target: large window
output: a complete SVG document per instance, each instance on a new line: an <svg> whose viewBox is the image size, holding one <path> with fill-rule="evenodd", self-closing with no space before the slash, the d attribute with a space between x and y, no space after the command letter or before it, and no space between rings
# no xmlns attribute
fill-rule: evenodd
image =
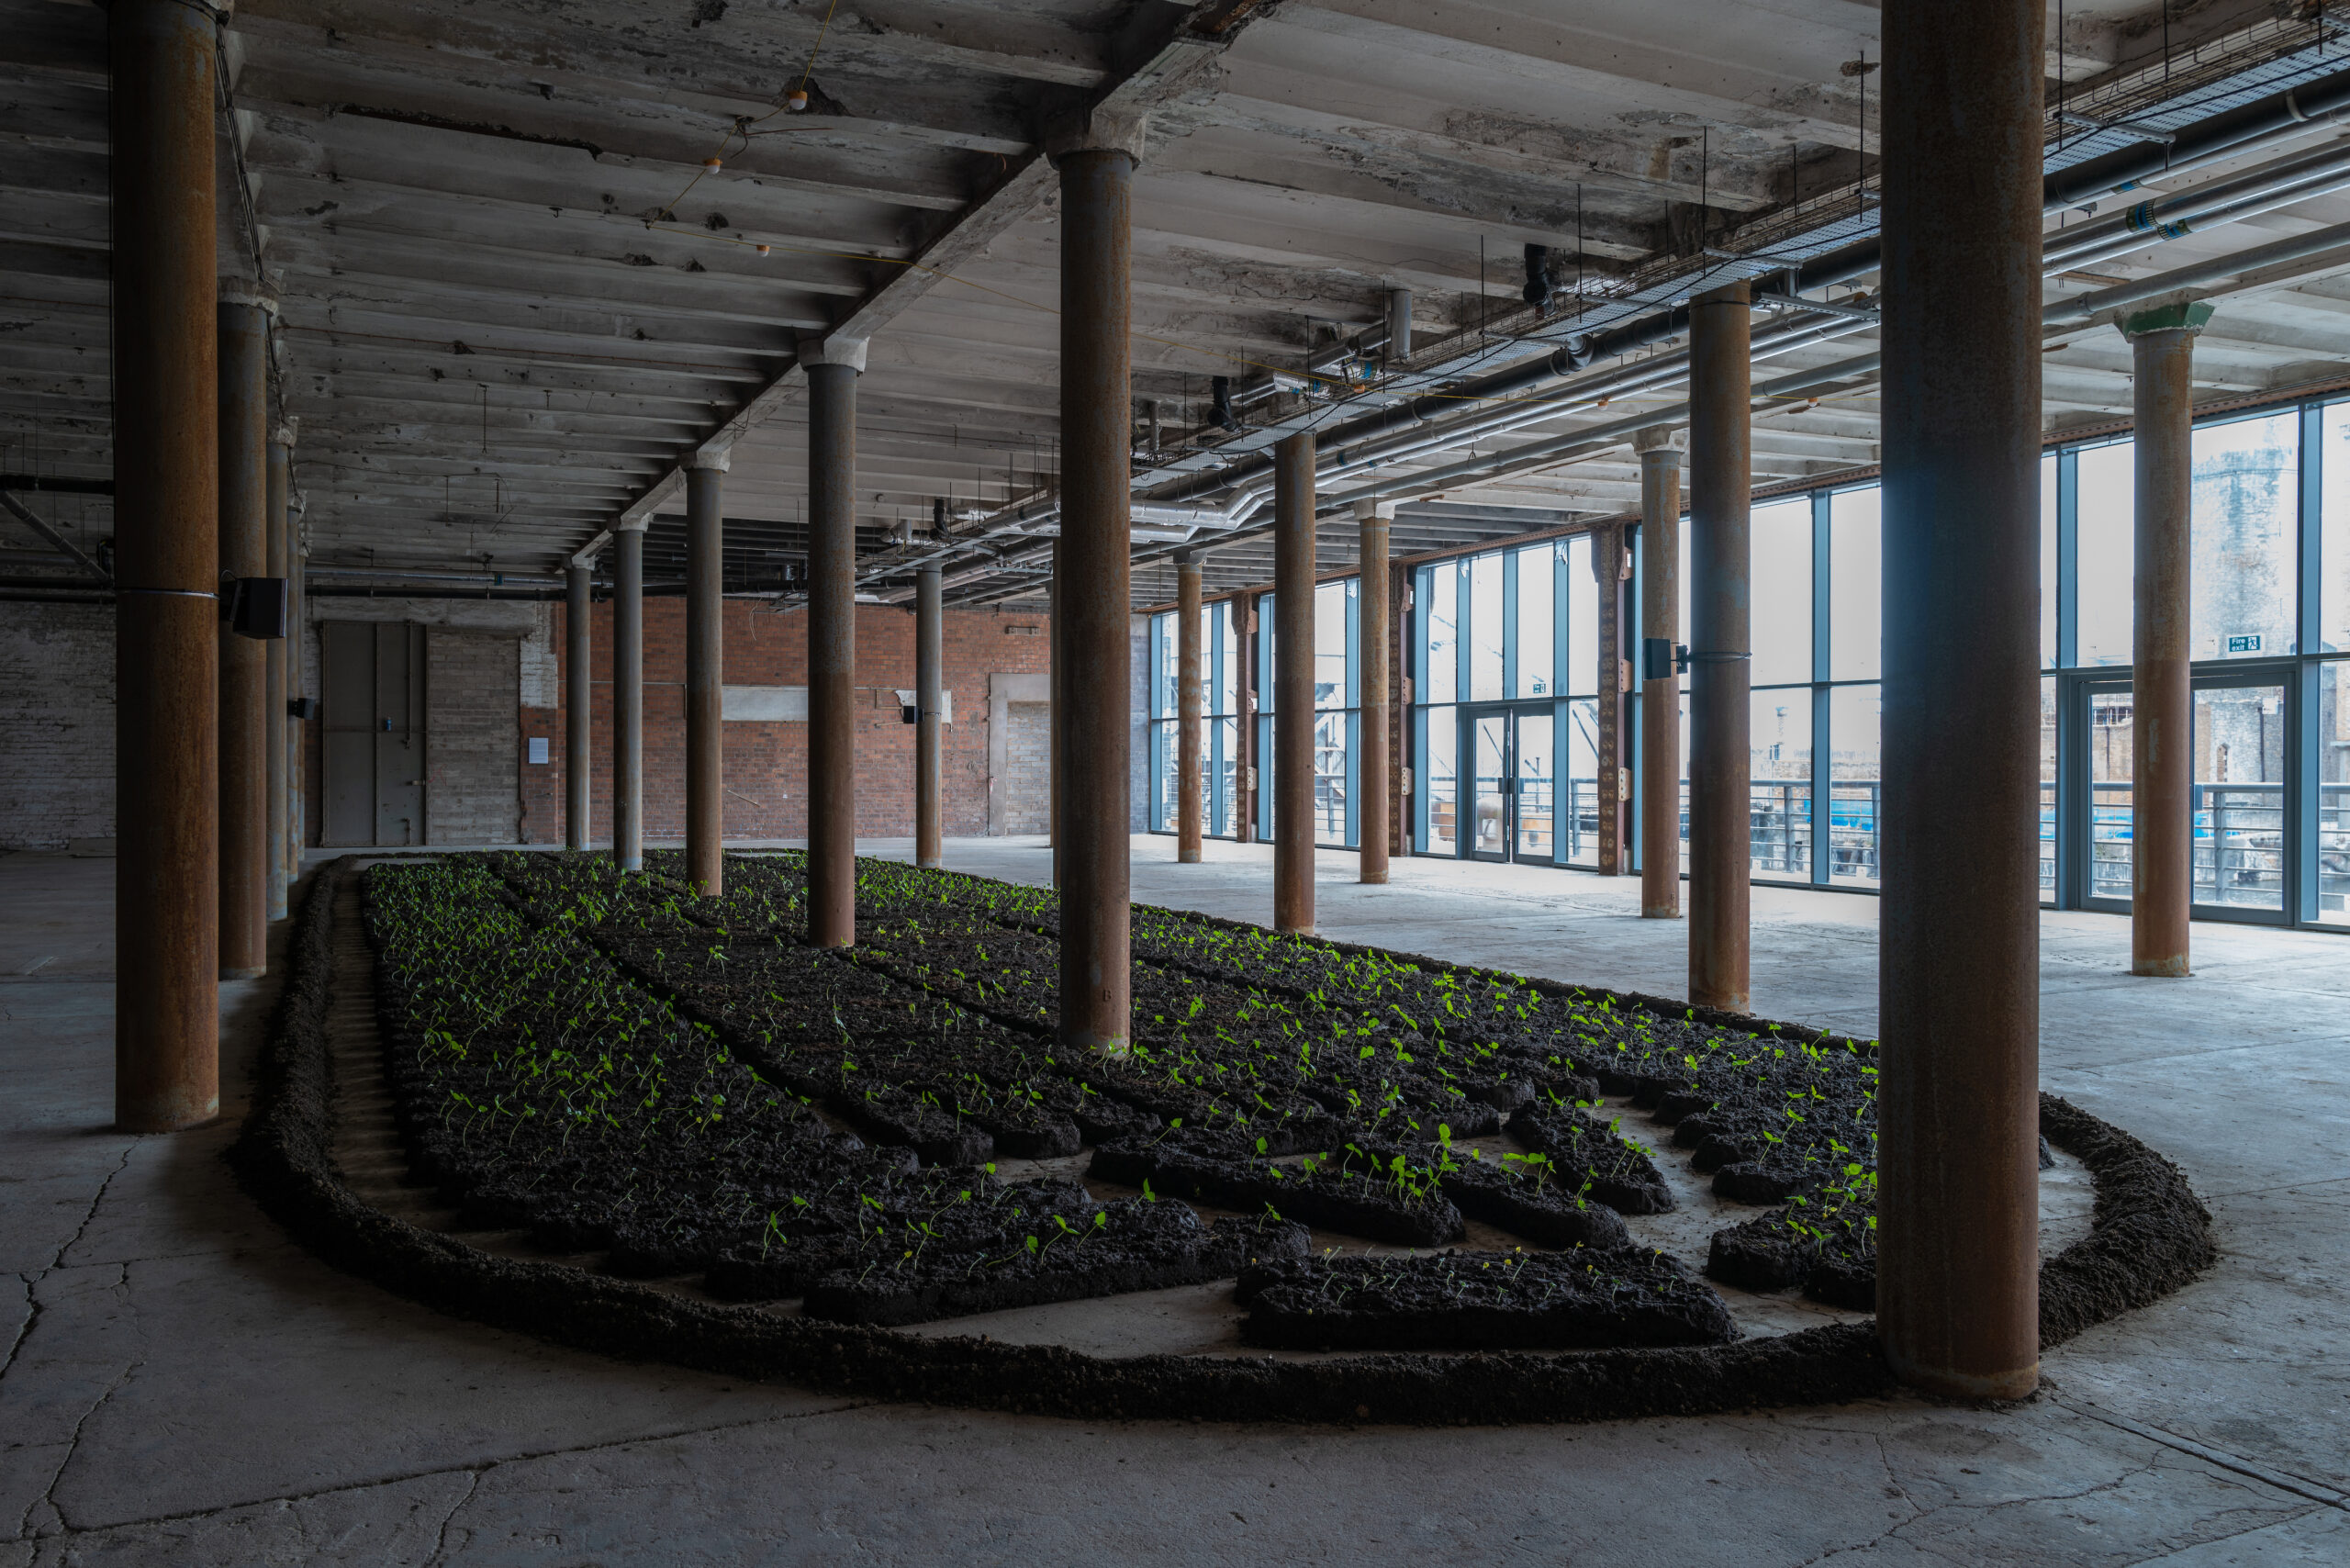
<svg viewBox="0 0 2350 1568"><path fill-rule="evenodd" d="M1202 660L1203 705L1201 762L1205 834L1233 838L1237 833L1241 640L1235 604L1220 600L1203 607ZM1153 615L1149 639L1151 711L1149 822L1154 832L1174 833L1180 797L1180 626L1176 612Z"/></svg>
<svg viewBox="0 0 2350 1568"><path fill-rule="evenodd" d="M1411 652L1415 770L1413 840L1418 854L1583 866L1597 865L1599 817L1599 588L1588 536L1574 536L1427 565L1414 577L1416 640Z"/></svg>
<svg viewBox="0 0 2350 1568"><path fill-rule="evenodd" d="M1354 847L1360 842L1355 765L1360 748L1359 578L1320 584L1314 594L1315 648L1313 661L1315 715L1314 735L1315 777L1313 815L1316 843L1323 847ZM1257 680L1259 695L1257 755L1259 759L1258 835L1267 842L1274 838L1275 717L1277 696L1273 676L1278 644L1275 595L1258 596Z"/></svg>

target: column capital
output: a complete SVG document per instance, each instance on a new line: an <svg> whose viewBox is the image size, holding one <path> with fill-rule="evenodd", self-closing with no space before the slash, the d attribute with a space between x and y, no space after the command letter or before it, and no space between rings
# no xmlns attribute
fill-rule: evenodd
<svg viewBox="0 0 2350 1568"><path fill-rule="evenodd" d="M611 531L615 533L642 532L647 531L651 520L649 515L632 518L625 518L614 524Z"/></svg>
<svg viewBox="0 0 2350 1568"><path fill-rule="evenodd" d="M1749 280L1740 279L1694 295L1689 301L1690 308L1713 306L1734 306L1743 308L1751 306L1751 288Z"/></svg>
<svg viewBox="0 0 2350 1568"><path fill-rule="evenodd" d="M798 363L803 370L827 365L844 365L861 375L867 367L868 340L861 338L819 337L801 337L798 346Z"/></svg>
<svg viewBox="0 0 2350 1568"><path fill-rule="evenodd" d="M1099 106L1050 118L1043 127L1042 144L1056 166L1071 154L1094 151L1125 151L1137 165L1142 161L1148 128L1148 112L1136 108Z"/></svg>
<svg viewBox="0 0 2350 1568"><path fill-rule="evenodd" d="M256 307L274 317L279 313L280 302L277 291L265 283L249 277L223 276L218 282L218 300L222 305Z"/></svg>
<svg viewBox="0 0 2350 1568"><path fill-rule="evenodd" d="M705 449L695 452L685 460L683 467L688 470L699 470L721 473L728 472L731 466L731 446L714 450Z"/></svg>
<svg viewBox="0 0 2350 1568"><path fill-rule="evenodd" d="M2125 337L2132 339L2162 331L2200 332L2214 314L2214 307L2209 303L2179 301L2133 312L2122 317L2115 323Z"/></svg>
<svg viewBox="0 0 2350 1568"><path fill-rule="evenodd" d="M1376 521L1391 521L1395 518L1398 502L1364 498L1353 501L1353 515L1359 522Z"/></svg>
<svg viewBox="0 0 2350 1568"><path fill-rule="evenodd" d="M290 451L297 445L297 420L289 418L277 425L272 431L270 439L274 444Z"/></svg>
<svg viewBox="0 0 2350 1568"><path fill-rule="evenodd" d="M1645 457L1651 455L1677 460L1685 454L1688 442L1686 427L1660 425L1636 431L1632 443L1635 453Z"/></svg>

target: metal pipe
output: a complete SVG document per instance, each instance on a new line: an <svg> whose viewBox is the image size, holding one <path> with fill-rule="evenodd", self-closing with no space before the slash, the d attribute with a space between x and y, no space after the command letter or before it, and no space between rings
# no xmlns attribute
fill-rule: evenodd
<svg viewBox="0 0 2350 1568"><path fill-rule="evenodd" d="M1273 655L1274 926L1278 932L1311 935L1315 927L1315 832L1313 815L1315 695L1314 688L1315 566L1315 445L1309 431L1285 438L1277 447L1274 548L1276 626Z"/></svg>
<svg viewBox="0 0 2350 1568"><path fill-rule="evenodd" d="M218 466L217 304L214 110L216 45L211 13L171 0L118 0L108 14L111 202L116 232L139 237L113 257L112 322L118 588L116 941L121 985L117 998L116 1123L123 1132L173 1132L218 1115Z"/></svg>
<svg viewBox="0 0 2350 1568"><path fill-rule="evenodd" d="M1644 682L1641 705L1641 790L1639 819L1642 917L1674 920L1681 917L1683 769L1680 746L1681 680L1676 669ZM1684 432L1668 426L1653 426L1633 437L1641 465L1641 618L1643 637L1677 644L1682 635L1679 623L1681 479Z"/></svg>
<svg viewBox="0 0 2350 1568"><path fill-rule="evenodd" d="M565 641L564 662L565 724L565 843L568 849L583 852L590 847L592 785L591 775L592 694L589 567L583 566L566 566Z"/></svg>
<svg viewBox="0 0 2350 1568"><path fill-rule="evenodd" d="M624 871L643 868L643 545L647 524L641 520L623 523L615 531L612 657L613 862Z"/></svg>
<svg viewBox="0 0 2350 1568"><path fill-rule="evenodd" d="M943 731L945 700L943 667L944 610L942 574L937 565L924 566L918 577L915 675L917 704L915 774L915 832L917 866L934 868L943 868Z"/></svg>
<svg viewBox="0 0 2350 1568"><path fill-rule="evenodd" d="M1390 703L1391 559L1393 507L1373 503L1356 509L1359 535L1359 571L1357 627L1360 722L1359 846L1360 883L1382 886L1390 879L1391 752L1393 712Z"/></svg>
<svg viewBox="0 0 2350 1568"><path fill-rule="evenodd" d="M2191 646L2192 372L2194 339L2212 312L2207 304L2150 309L2120 324L2133 352L2134 614L2132 827L2132 973L2143 976L2184 977L2190 972L2190 918L2194 842Z"/></svg>
<svg viewBox="0 0 2350 1568"><path fill-rule="evenodd" d="M809 942L821 948L847 947L856 942L856 393L865 357L861 341L853 351L827 343L824 353L804 345L801 358L810 385L809 468L810 553L808 796L809 800Z"/></svg>
<svg viewBox="0 0 2350 1568"><path fill-rule="evenodd" d="M1882 746L1878 1333L1892 1371L1933 1395L1965 1398L2022 1398L2037 1385L2040 678L2041 237L2043 7L2040 0L1888 0L1883 19L1888 115L1885 125L1884 640Z"/></svg>
<svg viewBox="0 0 2350 1568"><path fill-rule="evenodd" d="M2043 268L2050 271L2094 263L2325 195L2350 182L2350 149L2335 144L2165 197L2152 197L2107 220L2047 235L2044 242Z"/></svg>
<svg viewBox="0 0 2350 1568"><path fill-rule="evenodd" d="M266 972L269 907L267 655L262 641L238 633L225 619L216 623L218 650L218 962L223 980L255 979ZM267 576L267 309L249 285L225 283L217 312L219 566L224 591L231 580Z"/></svg>
<svg viewBox="0 0 2350 1568"><path fill-rule="evenodd" d="M1063 1047L1124 1055L1131 1036L1129 707L1130 644L1131 207L1135 156L1121 148L1067 151L1058 161L1062 192L1061 420L1066 447L1061 569L1054 618L1067 667L1053 728L1065 737L1061 767L1068 789L1056 839L1062 868L1060 1039Z"/></svg>
<svg viewBox="0 0 2350 1568"><path fill-rule="evenodd" d="M1742 1012L1749 1008L1751 841L1750 756L1751 552L1751 400L1748 286L1740 282L1693 299L1690 420L1691 638L1689 860L1689 993L1695 1004Z"/></svg>
<svg viewBox="0 0 2350 1568"><path fill-rule="evenodd" d="M688 576L686 644L686 881L704 897L718 898L723 891L723 723L722 484L729 459L723 454L696 454L687 470L687 533Z"/></svg>
<svg viewBox="0 0 2350 1568"><path fill-rule="evenodd" d="M35 512L5 491L0 491L0 507L28 527L39 537L81 567L99 586L111 587L112 579L103 568ZM26 553L8 552L9 556L30 560L38 558L46 566L50 560L45 554L38 556Z"/></svg>
<svg viewBox="0 0 2350 1568"><path fill-rule="evenodd" d="M286 849L291 815L288 697L288 667L292 648L291 595L288 591L288 634L264 644L265 684L263 705L266 831L264 863L268 920L285 919L288 912L289 859ZM287 518L289 467L288 439L282 431L273 435L266 451L265 552L263 575L290 584Z"/></svg>
<svg viewBox="0 0 2350 1568"><path fill-rule="evenodd" d="M1178 750L1177 830L1179 864L1193 864L1202 861L1204 821L1202 744L1204 700L1203 675L1203 565L1197 556L1188 554L1178 556Z"/></svg>

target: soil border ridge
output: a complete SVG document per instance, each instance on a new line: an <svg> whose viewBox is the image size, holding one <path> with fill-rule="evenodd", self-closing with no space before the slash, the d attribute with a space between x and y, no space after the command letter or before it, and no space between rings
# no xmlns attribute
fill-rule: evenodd
<svg viewBox="0 0 2350 1568"><path fill-rule="evenodd" d="M755 1306L699 1303L564 1263L499 1258L369 1207L351 1192L334 1169L329 1036L335 900L358 857L346 856L319 868L298 908L287 952L289 971L256 1064L253 1106L229 1159L254 1201L313 1252L339 1269L442 1312L582 1350L867 1397L1072 1417L1444 1426L1583 1422L1852 1402L1887 1392L1895 1383L1867 1321L1718 1346L1605 1350L1565 1356L1521 1353L1371 1354L1307 1361L1158 1354L1112 1360L1056 1347L941 1338L778 1316ZM2179 1288L2216 1257L2209 1215L2176 1167L2132 1137L2053 1096L2042 1095L2042 1127L2051 1142L2083 1159L2096 1179L2097 1203L2091 1235L2042 1268L2042 1340L2046 1348Z"/></svg>

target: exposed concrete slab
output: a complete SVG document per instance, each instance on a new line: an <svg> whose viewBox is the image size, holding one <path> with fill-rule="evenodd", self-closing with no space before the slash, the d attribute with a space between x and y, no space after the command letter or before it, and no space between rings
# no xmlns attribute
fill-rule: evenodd
<svg viewBox="0 0 2350 1568"><path fill-rule="evenodd" d="M2350 1213L2350 1094L2340 1086L2338 997L2264 984L2260 951L2301 969L2350 961L2338 937L2239 929L2228 977L2050 989L2045 1057L2049 1083L2180 1159L2221 1217L2222 1264L2181 1294L2052 1354L2050 1394L2006 1413L1945 1409L1902 1398L1831 1411L1574 1428L1347 1431L1081 1423L845 1402L799 1390L584 1357L440 1316L339 1274L291 1246L242 1199L217 1158L229 1129L142 1140L107 1134L111 998L103 981L0 984L0 1339L19 1346L0 1379L0 1568L24 1563L773 1563L860 1554L880 1562L1512 1562L1767 1565L1819 1561L2225 1564L2333 1562L2344 1557L2350 1384L2328 1358L2345 1335L2340 1236ZM1390 890L1360 890L1348 857L1325 856L1319 897L1326 932L1573 980L1677 991L1683 927L1628 917L1632 886L1578 874L1401 861ZM1756 957L1763 1012L1867 1033L1874 1024L1874 900L1758 889ZM1170 840L1136 841L1137 897L1246 915L1270 912L1270 852L1212 843L1206 866L1175 868ZM2127 924L2103 916L2049 915L2050 972L2058 981L2127 956ZM950 840L954 867L1041 881L1049 859L1030 843ZM111 877L108 862L73 862L7 889L12 912L56 881ZM1168 1315L1224 1321L1213 1291L1160 1293ZM239 998L233 1040L248 1041L271 981Z"/></svg>

